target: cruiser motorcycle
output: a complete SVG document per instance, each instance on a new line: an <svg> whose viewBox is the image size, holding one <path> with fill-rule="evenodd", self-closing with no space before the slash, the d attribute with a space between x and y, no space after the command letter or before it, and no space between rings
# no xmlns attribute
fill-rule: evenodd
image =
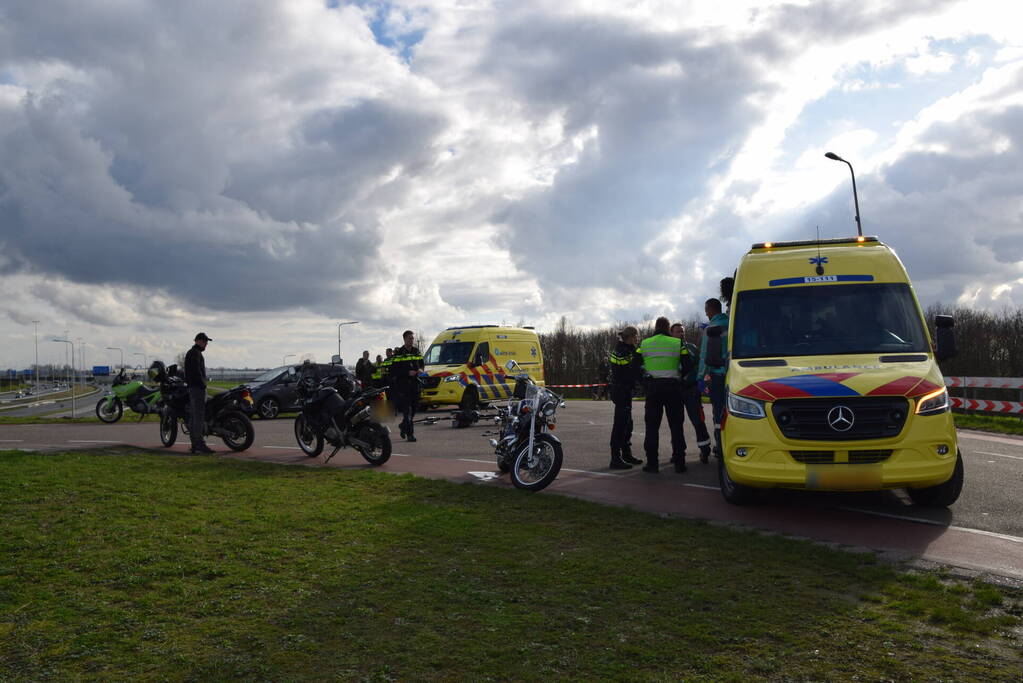
<svg viewBox="0 0 1023 683"><path fill-rule="evenodd" d="M97 404L95 410L97 416L102 422L110 424L115 423L121 419L125 406L139 414L139 422L145 415L158 412L156 406L161 396L161 390L145 386L141 381L128 379L123 366L112 382L111 389Z"/></svg>
<svg viewBox="0 0 1023 683"><path fill-rule="evenodd" d="M325 441L334 448L324 459L326 463L343 447L352 446L371 466L383 465L391 457L392 445L388 429L378 421L375 412L383 409L384 387L362 390L345 375L319 379L313 373L300 371L302 376L295 388L301 410L294 423L294 432L300 449L309 457L317 457L324 449Z"/></svg>
<svg viewBox="0 0 1023 683"><path fill-rule="evenodd" d="M248 449L254 441L254 428L246 413L252 411L252 398L248 388L243 385L206 398L204 415L204 436L217 436L232 450L238 452ZM162 361L155 361L149 371L150 377L159 383L162 396L159 404L160 414L160 439L164 446L169 447L175 443L179 429L188 436L190 424L190 403L187 384L175 364L164 369Z"/></svg>
<svg viewBox="0 0 1023 683"><path fill-rule="evenodd" d="M498 439L491 439L490 443L495 449L498 468L503 473L510 472L512 481L516 488L535 492L544 489L554 481L560 471L563 460L563 449L560 441L549 432L556 427L556 413L559 407L565 407L562 398L546 388L538 385L526 373L516 375L516 383L513 395L506 406L499 406L495 422L499 427ZM508 369L512 370L519 365L510 360Z"/></svg>

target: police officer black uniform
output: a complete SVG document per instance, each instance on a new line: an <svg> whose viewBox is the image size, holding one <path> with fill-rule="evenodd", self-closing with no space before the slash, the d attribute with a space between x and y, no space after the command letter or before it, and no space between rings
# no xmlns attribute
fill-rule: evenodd
<svg viewBox="0 0 1023 683"><path fill-rule="evenodd" d="M400 425L401 437L410 442L415 442L413 419L418 402L420 385L418 374L425 367L423 358L418 348L413 345L414 333L408 330L403 333L404 345L396 349L390 360L389 370L390 376L390 393L402 418Z"/></svg>
<svg viewBox="0 0 1023 683"><path fill-rule="evenodd" d="M193 347L186 353L184 365L185 378L189 393L191 418L189 428L192 453L215 453L204 441L206 388L207 377L203 354L208 342L213 341L203 331L195 335Z"/></svg>
<svg viewBox="0 0 1023 683"><path fill-rule="evenodd" d="M614 406L614 419L610 438L611 456L610 469L630 469L632 465L642 464L642 461L632 456L630 442L633 429L632 410L632 398L636 383L642 378L643 360L636 350L640 335L635 327L627 326L619 333L619 340L607 359L610 369L609 394Z"/></svg>
<svg viewBox="0 0 1023 683"><path fill-rule="evenodd" d="M686 346L678 338L670 336L670 321L664 317L659 317L655 322L655 334L642 342L639 351L643 358L647 387L645 403L645 433L644 446L647 463L643 468L644 472L657 473L659 468L658 458L659 432L662 413L666 413L671 434L672 456L676 472L686 472L684 445L682 402L682 376L690 372L693 362Z"/></svg>

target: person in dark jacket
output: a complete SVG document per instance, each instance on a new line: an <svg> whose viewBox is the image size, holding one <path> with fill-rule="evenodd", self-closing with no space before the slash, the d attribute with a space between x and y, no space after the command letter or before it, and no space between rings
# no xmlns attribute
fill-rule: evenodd
<svg viewBox="0 0 1023 683"><path fill-rule="evenodd" d="M211 339L203 331L195 335L193 347L186 353L184 366L185 378L189 393L191 416L189 431L191 442L191 453L215 453L204 441L204 432L206 392L207 377L203 353Z"/></svg>
<svg viewBox="0 0 1023 683"><path fill-rule="evenodd" d="M420 385L419 374L425 367L423 358L418 348L414 346L414 333L408 330L403 333L403 346L395 349L389 365L390 380L388 384L398 411L402 416L400 427L400 436L410 442L416 442L413 422L418 401Z"/></svg>
<svg viewBox="0 0 1023 683"><path fill-rule="evenodd" d="M637 382L642 378L643 360L636 352L636 348L639 343L639 332L634 326L627 326L619 333L619 340L610 354L608 361L610 367L609 396L614 405L614 416L610 440L611 454L610 469L629 469L634 465L642 464L642 461L632 456L630 442L633 428L632 411L632 397Z"/></svg>
<svg viewBox="0 0 1023 683"><path fill-rule="evenodd" d="M683 407L696 432L697 444L700 450L700 461L705 464L709 462L711 447L710 435L706 425L704 412L702 404L702 393L699 388L699 383L697 373L698 368L696 364L699 358L699 353L695 345L685 340L685 329L681 323L674 323L671 328L671 335L679 338L687 349L694 362L692 369L682 378Z"/></svg>
<svg viewBox="0 0 1023 683"><path fill-rule="evenodd" d="M363 388L368 388L372 386L374 374L376 368L370 360L370 355L368 350L364 350L361 358L357 361L355 369L355 375L360 382Z"/></svg>

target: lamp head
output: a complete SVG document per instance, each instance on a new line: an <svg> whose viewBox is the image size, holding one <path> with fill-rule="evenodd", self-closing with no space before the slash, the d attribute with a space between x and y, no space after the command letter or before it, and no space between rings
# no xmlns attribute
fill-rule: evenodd
<svg viewBox="0 0 1023 683"><path fill-rule="evenodd" d="M833 160L842 161L846 161L839 156L831 152L827 152L825 155L826 158Z"/></svg>

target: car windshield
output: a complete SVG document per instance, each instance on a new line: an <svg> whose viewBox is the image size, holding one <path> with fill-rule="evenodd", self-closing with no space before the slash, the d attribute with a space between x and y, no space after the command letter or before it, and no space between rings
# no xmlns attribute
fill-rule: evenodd
<svg viewBox="0 0 1023 683"><path fill-rule="evenodd" d="M269 370L250 381L253 383L262 383L271 381L286 371L289 366L283 366Z"/></svg>
<svg viewBox="0 0 1023 683"><path fill-rule="evenodd" d="M469 358L474 346L474 342L449 342L440 344L432 344L429 348L424 358L425 365L460 365L466 363Z"/></svg>
<svg viewBox="0 0 1023 683"><path fill-rule="evenodd" d="M904 283L885 284L819 285L741 291L735 300L732 358L745 358L865 353L926 352L930 348L910 287Z"/></svg>

